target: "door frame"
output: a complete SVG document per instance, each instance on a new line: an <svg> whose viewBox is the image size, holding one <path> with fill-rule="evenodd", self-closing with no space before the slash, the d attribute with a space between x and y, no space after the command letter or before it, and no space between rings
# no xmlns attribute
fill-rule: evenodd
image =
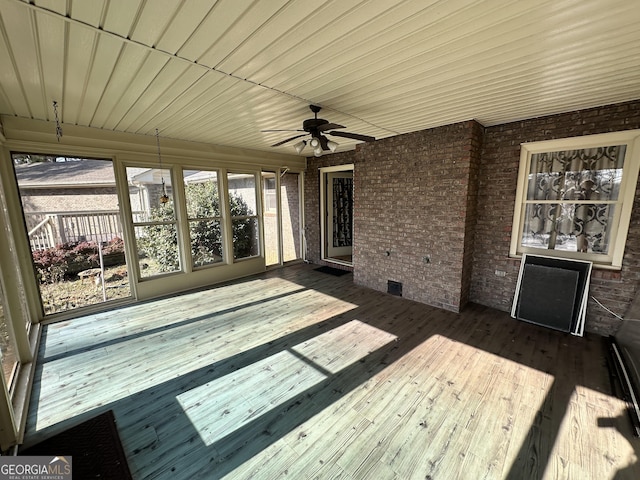
<svg viewBox="0 0 640 480"><path fill-rule="evenodd" d="M327 217L328 213L327 208L327 200L329 192L327 190L327 174L339 172L354 172L354 164L346 164L327 167L319 167L320 179L320 232L321 260L347 266L353 266L353 261L351 262L341 260L328 256L328 240L327 235L329 230L327 226Z"/></svg>

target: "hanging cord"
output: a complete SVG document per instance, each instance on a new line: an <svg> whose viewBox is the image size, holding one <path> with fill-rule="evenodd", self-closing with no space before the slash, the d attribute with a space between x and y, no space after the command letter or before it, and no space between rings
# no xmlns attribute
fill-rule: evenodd
<svg viewBox="0 0 640 480"><path fill-rule="evenodd" d="M58 105L57 101L53 100L53 106L54 114L56 125L56 131L57 141L60 142L60 138L62 137L63 133L61 125L59 120L58 113L58 108L57 110Z"/></svg>
<svg viewBox="0 0 640 480"><path fill-rule="evenodd" d="M161 176L162 190L162 195L160 198L160 203L165 204L169 202L169 198L166 192L165 182L163 177L162 162L160 148L159 136L159 132L157 128L155 130L156 136L158 156Z"/></svg>

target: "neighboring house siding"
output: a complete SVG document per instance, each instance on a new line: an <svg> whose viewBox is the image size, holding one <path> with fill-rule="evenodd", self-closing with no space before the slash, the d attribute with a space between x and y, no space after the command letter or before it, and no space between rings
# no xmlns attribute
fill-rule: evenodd
<svg viewBox="0 0 640 480"><path fill-rule="evenodd" d="M118 210L118 204L115 186L110 187L101 187L87 188L37 189L21 188L20 191L22 200L23 208L26 213L31 212L55 211L58 212L107 210Z"/></svg>
<svg viewBox="0 0 640 480"><path fill-rule="evenodd" d="M250 178L234 178L232 177L228 179L228 188L230 195L240 197L247 205L250 209L249 215L256 215L257 213L256 206L257 208L256 190L255 177L251 176ZM259 184L258 188L262 188Z"/></svg>

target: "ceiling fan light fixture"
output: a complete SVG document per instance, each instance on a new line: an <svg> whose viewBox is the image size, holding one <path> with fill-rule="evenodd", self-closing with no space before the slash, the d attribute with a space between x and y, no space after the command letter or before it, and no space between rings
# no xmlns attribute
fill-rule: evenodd
<svg viewBox="0 0 640 480"><path fill-rule="evenodd" d="M331 152L335 152L338 146L339 146L336 142L329 140L327 143L327 147L329 148Z"/></svg>
<svg viewBox="0 0 640 480"><path fill-rule="evenodd" d="M314 155L315 157L319 157L322 156L323 152L323 151L320 145L314 149Z"/></svg>
<svg viewBox="0 0 640 480"><path fill-rule="evenodd" d="M320 146L320 140L316 137L312 137L310 141L310 146L317 150L318 147L322 148Z"/></svg>
<svg viewBox="0 0 640 480"><path fill-rule="evenodd" d="M307 143L305 140L299 142L294 145L294 148L299 155L304 149Z"/></svg>

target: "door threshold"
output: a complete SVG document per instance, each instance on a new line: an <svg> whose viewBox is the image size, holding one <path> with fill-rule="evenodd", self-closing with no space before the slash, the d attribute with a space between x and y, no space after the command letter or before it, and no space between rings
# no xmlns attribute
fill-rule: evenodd
<svg viewBox="0 0 640 480"><path fill-rule="evenodd" d="M322 260L326 262L345 266L352 267L353 267L353 262L350 262L337 259L329 258L323 258Z"/></svg>

